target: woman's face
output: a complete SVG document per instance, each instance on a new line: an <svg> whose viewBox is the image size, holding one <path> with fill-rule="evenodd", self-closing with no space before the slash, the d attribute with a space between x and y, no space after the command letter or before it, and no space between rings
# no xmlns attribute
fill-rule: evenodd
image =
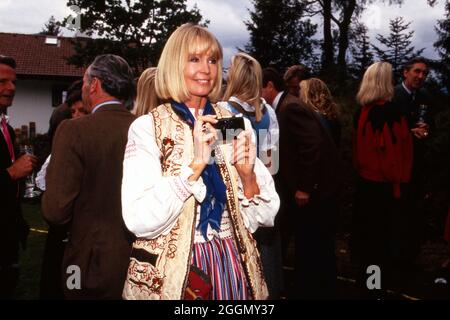
<svg viewBox="0 0 450 320"><path fill-rule="evenodd" d="M76 102L71 106L71 114L73 119L81 117L86 115L87 113L85 109L84 108L83 102L81 100Z"/></svg>
<svg viewBox="0 0 450 320"><path fill-rule="evenodd" d="M191 54L188 56L188 60L184 68L184 78L186 86L190 95L190 99L185 103L187 104L191 103L196 104L203 98L206 98L213 89L215 85L218 73L218 60L209 52Z"/></svg>

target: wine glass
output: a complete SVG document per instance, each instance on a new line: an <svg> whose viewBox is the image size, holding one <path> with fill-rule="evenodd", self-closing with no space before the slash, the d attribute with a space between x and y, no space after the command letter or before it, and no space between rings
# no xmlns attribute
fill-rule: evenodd
<svg viewBox="0 0 450 320"><path fill-rule="evenodd" d="M417 125L426 123L426 117L428 106L424 104L420 104L418 110Z"/></svg>
<svg viewBox="0 0 450 320"><path fill-rule="evenodd" d="M25 178L25 187L24 198L31 199L38 197L41 193L40 191L36 189L35 176L34 170L32 173ZM32 145L20 145L20 150L22 154L34 155L34 149Z"/></svg>

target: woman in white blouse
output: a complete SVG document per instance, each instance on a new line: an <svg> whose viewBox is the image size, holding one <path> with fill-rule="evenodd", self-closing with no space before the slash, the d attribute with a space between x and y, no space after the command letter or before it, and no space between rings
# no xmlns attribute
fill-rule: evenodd
<svg viewBox="0 0 450 320"><path fill-rule="evenodd" d="M222 66L222 49L216 38L206 29L196 25L186 24L177 29L166 43L159 62L156 80L156 91L160 99L171 102L159 106L135 121L130 128L125 154L122 189L123 218L129 230L139 238L134 243L127 280L124 289L123 297L127 299L179 299L203 296L201 292L186 289L195 286L191 281L192 269L201 269L211 281L212 286L211 299L266 299L267 288L262 272L258 252L251 234L260 226L272 226L279 207L279 199L270 173L256 157L256 148L251 138L251 130L244 131L230 144L218 144L216 131L213 127L219 117L230 116L229 112L210 103L220 94Z"/></svg>
<svg viewBox="0 0 450 320"><path fill-rule="evenodd" d="M224 108L235 114L241 114L250 121L253 129L258 138L257 141L258 158L263 162L272 174L276 173L278 169L278 153L279 128L277 118L275 112L271 106L261 97L263 76L261 67L258 61L249 55L241 52L231 58L231 63L228 74L227 88L224 95L224 101L218 103L219 106ZM257 241L266 281L268 286L270 299L279 299L282 290L283 282L282 276L281 241L279 230L275 228L261 228L254 235L255 240Z"/></svg>
<svg viewBox="0 0 450 320"><path fill-rule="evenodd" d="M223 99L224 101L218 103L219 106L224 108L235 114L240 114L249 119L257 137L257 146L258 156L269 169L271 174L275 174L278 169L277 147L279 138L279 128L277 119L274 109L261 97L262 87L262 70L258 61L250 55L240 52L231 58L231 64L228 72L227 87Z"/></svg>

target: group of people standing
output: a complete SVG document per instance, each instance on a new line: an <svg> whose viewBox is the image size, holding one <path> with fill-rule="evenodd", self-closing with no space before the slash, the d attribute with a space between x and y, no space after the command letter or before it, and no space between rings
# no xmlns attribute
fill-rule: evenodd
<svg viewBox="0 0 450 320"><path fill-rule="evenodd" d="M361 107L354 118L354 163L358 178L356 190L350 245L353 258L359 263L361 283L365 286L363 279L367 277L367 266L377 265L382 272L382 289L388 286L408 283L415 275L415 266L414 261L420 251L421 227L424 223L423 210L424 194L423 183L425 147L424 143L432 129L432 121L430 117L431 99L422 88L428 72L427 60L419 57L411 60L404 66L402 83L394 87L392 67L388 62L378 62L370 66L365 73L357 97L357 101Z"/></svg>
<svg viewBox="0 0 450 320"><path fill-rule="evenodd" d="M337 298L336 278L335 235L338 213L338 197L341 184L340 134L339 109L325 83L317 78L312 78L307 68L301 65L290 67L284 78L273 68L262 69L258 61L246 53L238 53L232 58L225 88L222 84L223 53L220 43L206 28L186 23L174 31L165 45L157 67L145 70L138 81L136 92L132 70L123 58L113 55L99 55L85 71L81 88L74 88L69 100L75 111L88 114L75 120L63 121L57 126L48 163L40 177L45 192L42 198L42 214L51 226L49 234L55 242L68 241L57 248L61 258L48 257L44 285L52 281L59 288L54 292L68 299L279 299L284 293L282 269L292 236L295 236L295 291L291 298ZM388 63L377 63L367 69L357 98L362 108L357 117L355 131L355 163L359 177L355 216L354 249L362 265L378 263L384 266L386 260L375 260L389 252L390 239L377 240L376 228L390 228L389 219L400 210L399 200L413 195L415 191L406 190L414 176L413 137L410 132L415 116L407 105L393 103L392 71ZM11 149L13 131L4 129L2 116L2 132L6 142L2 150L1 201L8 204L8 225L15 228L4 242L15 243L14 251L0 266L1 282L18 262L18 243L24 238L25 222L21 219L16 181L30 173L37 160L30 155L16 159ZM14 65L5 63L2 57L0 61L0 83L1 110L5 115L14 94ZM243 117L244 128L231 140L222 140L215 127L221 120L234 116ZM412 131L418 140L427 136L428 126L425 121ZM404 81L405 90L416 92L421 83ZM15 283L11 284L0 297L11 297ZM366 156L366 151L381 161L376 162ZM134 108L131 113L125 108L134 102ZM54 267L61 270L54 280ZM378 231L388 238L388 232Z"/></svg>

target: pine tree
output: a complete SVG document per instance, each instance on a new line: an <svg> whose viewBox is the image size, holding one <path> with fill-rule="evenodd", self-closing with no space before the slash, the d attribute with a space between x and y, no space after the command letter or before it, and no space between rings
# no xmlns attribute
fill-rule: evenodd
<svg viewBox="0 0 450 320"><path fill-rule="evenodd" d="M371 49L370 40L368 33L368 29L365 25L361 23L357 23L351 31L350 40L351 45L350 50L352 57L352 62L350 66L350 71L357 79L361 78L365 71L373 62L374 55Z"/></svg>
<svg viewBox="0 0 450 320"><path fill-rule="evenodd" d="M58 36L61 34L61 27L60 29L61 23L58 21L56 21L55 17L52 15L47 22L42 30L39 34L45 35Z"/></svg>
<svg viewBox="0 0 450 320"><path fill-rule="evenodd" d="M202 17L197 7L187 10L186 0L125 0L121 1L113 0L94 1L90 0L68 0L67 6L77 5L81 10L81 31L89 35L95 35L96 39L78 39L74 44L76 54L68 59L69 63L82 67L88 65L98 54L109 53L117 54L125 58L137 74L149 66L156 65L164 45L170 35L178 26L188 22L199 23Z"/></svg>
<svg viewBox="0 0 450 320"><path fill-rule="evenodd" d="M434 43L434 47L435 47L441 59L441 60L437 67L441 76L442 81L448 92L450 92L450 2L446 2L446 10L445 19L438 20L437 27L436 25L435 29L438 35L438 40Z"/></svg>
<svg viewBox="0 0 450 320"><path fill-rule="evenodd" d="M413 37L414 31L408 31L411 22L406 23L402 17L397 17L397 18L390 20L390 33L388 37L378 34L376 38L384 47L384 48L371 45L380 59L391 63L392 65L395 77L398 81L401 77L401 72L403 64L414 56L419 56L423 52L424 48L414 52L414 46L411 46L411 38Z"/></svg>
<svg viewBox="0 0 450 320"><path fill-rule="evenodd" d="M250 33L250 42L245 46L245 50L259 61L263 67L271 65L276 67L281 71L290 66L299 63L313 65L316 58L313 52L318 42L311 37L316 33L317 25L311 23L310 19L304 19L304 12L305 5L300 2L293 0L253 0L254 10L250 12L251 20L245 23Z"/></svg>

